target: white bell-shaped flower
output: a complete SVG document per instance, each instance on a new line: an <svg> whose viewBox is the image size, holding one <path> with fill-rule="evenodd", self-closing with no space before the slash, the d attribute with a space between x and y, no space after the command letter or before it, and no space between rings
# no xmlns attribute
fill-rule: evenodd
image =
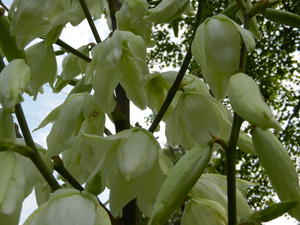
<svg viewBox="0 0 300 225"><path fill-rule="evenodd" d="M217 202L212 200L204 199L194 200L193 198L185 207L185 209L181 219L181 225L213 225L227 225L227 217L225 209Z"/></svg>
<svg viewBox="0 0 300 225"><path fill-rule="evenodd" d="M10 62L0 73L0 102L4 108L9 110L14 111L14 106L22 101L23 101L22 94L26 91L31 78L31 74L29 66L25 62L25 60L21 59L15 59Z"/></svg>
<svg viewBox="0 0 300 225"><path fill-rule="evenodd" d="M144 40L139 36L127 31L122 31L116 30L113 34L113 36L95 46L92 50L92 56L93 60L87 68L88 77L92 84L95 91L95 99L104 112L112 112L115 107L115 101L113 95L115 89L119 82L125 90L128 98L141 109L146 108L147 98L144 86L145 84L145 76L149 74L146 62L146 49Z"/></svg>
<svg viewBox="0 0 300 225"><path fill-rule="evenodd" d="M159 187L164 178L164 174L160 165L162 163L159 159L159 153L161 149L158 143L151 133L141 128L132 128L132 129L121 131L115 135L104 137L93 135L83 133L83 139L86 144L90 146L92 150L97 152L98 163L94 171L91 175L91 178L101 173L101 178L106 186L110 189L110 207L114 215L118 216L122 216L122 209L127 203L136 198L139 207L144 214L149 216L151 212L155 197Z"/></svg>
<svg viewBox="0 0 300 225"><path fill-rule="evenodd" d="M255 42L252 33L246 30L224 15L216 15L216 16L206 19L198 28L192 44L192 53L196 61L201 67L202 73L212 92L217 99L222 99L226 96L228 83L230 76L237 72L239 67L241 43L242 39L246 46L248 51L254 50Z"/></svg>
<svg viewBox="0 0 300 225"><path fill-rule="evenodd" d="M25 221L24 225L54 225L52 224L61 225L111 225L111 223L108 215L105 211L100 205L96 197L86 192L79 192L78 190L70 189L61 189L54 192L48 201L43 204Z"/></svg>

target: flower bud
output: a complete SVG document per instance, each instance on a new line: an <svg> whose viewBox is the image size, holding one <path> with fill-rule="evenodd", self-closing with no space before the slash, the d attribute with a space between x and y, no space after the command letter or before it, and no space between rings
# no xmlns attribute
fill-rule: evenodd
<svg viewBox="0 0 300 225"><path fill-rule="evenodd" d="M258 126L264 129L268 128L272 128L281 129L280 124L274 119L271 111L267 104L265 103L261 94L258 86L254 80L250 77L243 73L237 73L230 78L228 90L228 96L231 104L235 112L244 119L253 125Z"/></svg>
<svg viewBox="0 0 300 225"><path fill-rule="evenodd" d="M218 15L207 19L199 26L192 44L192 53L196 61L201 67L202 73L212 92L217 99L222 99L226 96L228 83L230 76L237 72L239 65L240 57L241 39L245 44L249 52L255 48L255 42L251 33L243 28L227 17L223 15Z"/></svg>
<svg viewBox="0 0 300 225"><path fill-rule="evenodd" d="M268 130L263 130L259 128L255 128L252 132L252 136L256 154L259 158L261 164L265 170L266 173L270 179L272 185L278 196L282 201L287 200L298 200L297 206L290 211L290 215L291 215L300 221L300 192L298 175L291 159L287 151L283 147L277 138Z"/></svg>
<svg viewBox="0 0 300 225"><path fill-rule="evenodd" d="M51 225L55 224L74 225L111 225L109 217L104 209L100 206L98 201L96 197L86 192L80 192L76 190L72 189L61 189L54 192L48 201L43 204L25 221L24 225Z"/></svg>
<svg viewBox="0 0 300 225"><path fill-rule="evenodd" d="M160 188L156 198L155 203L153 207L153 211L149 221L148 225L159 225L163 223L171 214L175 209L177 209L186 197L188 193L193 186L201 175L208 164L211 157L211 153L212 151L210 145L206 144L207 145L197 145L191 150L184 155L175 165L169 172L167 177Z"/></svg>

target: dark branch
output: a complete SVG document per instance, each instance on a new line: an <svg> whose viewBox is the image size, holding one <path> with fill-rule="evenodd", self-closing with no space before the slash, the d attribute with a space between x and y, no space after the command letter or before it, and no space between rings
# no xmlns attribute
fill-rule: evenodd
<svg viewBox="0 0 300 225"><path fill-rule="evenodd" d="M192 57L191 50L191 42L190 45L183 62L175 80L168 92L167 96L155 118L150 127L148 130L153 133L159 124L167 110L171 103L176 93L185 74L187 70ZM196 31L201 20L201 13L205 0L198 0L198 7L196 16L196 21L194 25L194 32L191 41L192 42L194 38Z"/></svg>
<svg viewBox="0 0 300 225"><path fill-rule="evenodd" d="M85 1L86 0L79 0L80 3L86 17L93 34L95 39L97 43L100 43L101 41L101 39L95 25L89 10L87 5Z"/></svg>
<svg viewBox="0 0 300 225"><path fill-rule="evenodd" d="M236 197L236 177L235 179L236 173L235 165L236 157L236 147L242 122L244 120L235 113L234 112L234 117L230 137L228 144L228 148L226 152L226 156L227 178L227 194L228 202L227 200L228 208L228 225L237 225L237 220ZM245 44L242 44L240 57L240 61L239 68L240 66L240 71L245 72L246 68L247 56L247 52ZM244 26L246 30L248 27L249 17L244 12Z"/></svg>
<svg viewBox="0 0 300 225"><path fill-rule="evenodd" d="M8 13L9 9L2 1L3 0L0 0L0 6L2 6Z"/></svg>
<svg viewBox="0 0 300 225"><path fill-rule="evenodd" d="M88 62L91 62L92 60L92 59L75 49L63 41L59 39L55 42L55 43L64 49L75 55Z"/></svg>
<svg viewBox="0 0 300 225"><path fill-rule="evenodd" d="M29 129L20 103L15 106L15 114L17 118L22 133L26 144L32 151L29 151L32 153L28 155L28 156L35 165L47 182L53 191L54 191L60 188L60 186L56 179L54 177L44 161L43 160L39 153L33 140ZM0 58L0 72L2 71L5 66L5 65L2 58Z"/></svg>

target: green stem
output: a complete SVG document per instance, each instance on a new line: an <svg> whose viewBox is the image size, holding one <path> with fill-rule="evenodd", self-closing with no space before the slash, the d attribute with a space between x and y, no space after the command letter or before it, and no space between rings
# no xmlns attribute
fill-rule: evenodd
<svg viewBox="0 0 300 225"><path fill-rule="evenodd" d="M61 159L58 155L51 157L53 162L54 170L55 170L67 181L71 184L71 186L80 191L83 191L84 189L81 185L72 175L65 167L62 160Z"/></svg>
<svg viewBox="0 0 300 225"><path fill-rule="evenodd" d="M236 203L236 180L235 176L236 172L235 170L236 150L236 146L239 135L241 125L243 120L236 114L234 114L234 116L232 128L230 138L228 143L228 147L226 150L226 156L227 178L227 192L228 202L227 200L228 208L228 225L235 225L237 224Z"/></svg>
<svg viewBox="0 0 300 225"><path fill-rule="evenodd" d="M186 54L180 69L175 80L172 85L168 92L167 96L162 105L154 120L148 130L153 133L156 129L165 114L169 107L174 97L187 70L192 57L191 48L191 44L194 38L196 31L201 20L201 14L202 8L205 2L205 0L198 0L198 6L197 13L195 17L196 21L194 25L194 31L189 48Z"/></svg>
<svg viewBox="0 0 300 225"><path fill-rule="evenodd" d="M55 179L53 175L40 155L33 140L29 129L27 123L25 116L23 112L21 104L20 103L15 106L15 113L22 133L26 144L32 151L28 156L37 168L41 174L45 179L53 191L54 191L60 188L60 186L56 179ZM5 66L5 65L1 56L0 59L0 72L2 71Z"/></svg>
<svg viewBox="0 0 300 225"><path fill-rule="evenodd" d="M53 191L54 191L60 188L60 186L56 179L55 179L53 175L40 155L33 140L28 127L22 108L21 104L17 104L15 107L15 114L17 118L20 128L27 146L32 149L33 152L29 157L35 165L41 174L45 179Z"/></svg>
<svg viewBox="0 0 300 225"><path fill-rule="evenodd" d="M236 173L235 165L236 157L236 147L238 139L241 126L243 119L234 113L233 123L227 149L226 150L226 156L227 178L227 194L228 202L227 200L228 208L228 225L236 225L237 223L236 197L236 177L235 179ZM247 56L247 52L245 44L242 44L240 58L240 63L239 67L241 72L245 72L246 68ZM247 30L249 21L249 17L244 12L244 26Z"/></svg>
<svg viewBox="0 0 300 225"><path fill-rule="evenodd" d="M59 39L55 42L55 43L64 49L68 51L82 59L88 62L91 62L92 60L92 59L75 49L63 41Z"/></svg>
<svg viewBox="0 0 300 225"><path fill-rule="evenodd" d="M80 3L86 17L93 34L95 39L97 43L100 43L101 41L101 39L95 25L89 10L87 5L85 1L86 0L79 0Z"/></svg>

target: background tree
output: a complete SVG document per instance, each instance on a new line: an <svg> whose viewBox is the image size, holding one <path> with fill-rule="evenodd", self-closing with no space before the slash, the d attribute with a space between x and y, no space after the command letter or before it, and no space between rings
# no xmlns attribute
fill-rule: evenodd
<svg viewBox="0 0 300 225"><path fill-rule="evenodd" d="M254 79L258 81L261 91L265 99L275 112L276 118L280 121L283 126L283 130L278 133L282 142L287 149L297 165L299 165L300 147L299 127L300 81L299 68L300 62L298 53L300 49L300 36L299 29L275 23L266 19L262 15L258 15L257 18L261 35L260 39L257 43L255 51L249 54L247 65L247 71ZM150 51L148 60L150 65L156 68L158 64L160 68L178 68L188 47L189 42L192 33L190 24L192 23L191 17L187 16L183 16L173 22L163 26L157 25L154 30L153 37L157 42L156 47ZM242 151L238 151L238 164L240 168L237 172L240 178L251 181L257 182L261 185L252 188L246 193L249 203L254 209L260 209L273 202L274 193L267 177L260 166L257 157L247 154ZM224 0L220 1L206 0L204 16L211 16L220 13L229 3ZM300 14L300 2L289 0L278 1L277 7L296 14ZM225 159L224 154L221 150L219 160L215 160L214 168L223 175L225 172ZM194 60L189 67L189 72L194 75L202 77L201 71ZM197 1L191 1L195 8L196 2ZM245 127L245 131L250 128Z"/></svg>

